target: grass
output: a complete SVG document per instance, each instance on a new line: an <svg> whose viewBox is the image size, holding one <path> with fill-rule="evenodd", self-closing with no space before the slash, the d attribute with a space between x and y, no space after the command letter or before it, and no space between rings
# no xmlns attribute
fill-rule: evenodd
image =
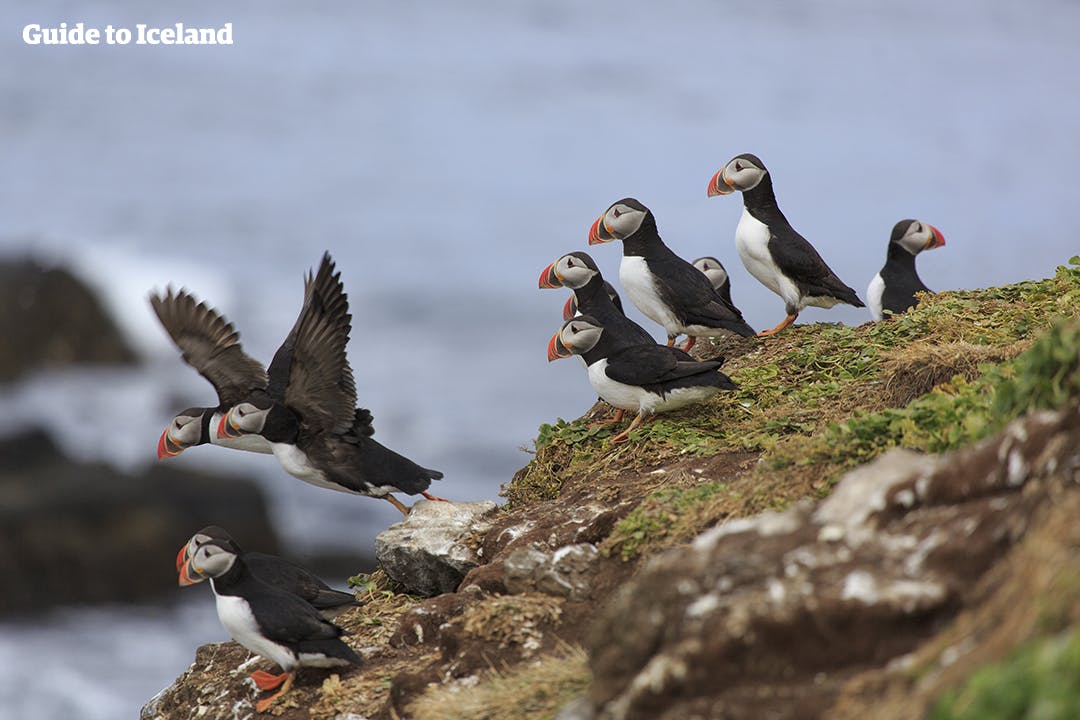
<svg viewBox="0 0 1080 720"><path fill-rule="evenodd" d="M415 720L550 720L567 703L583 694L587 688L590 678L586 653L580 647L568 646L560 651L510 670L493 669L480 678L478 684L465 686L451 684L433 687L409 706L409 716Z"/></svg>
<svg viewBox="0 0 1080 720"><path fill-rule="evenodd" d="M702 521L699 515L708 506L707 502L726 488L718 482L707 482L690 488L664 488L649 495L626 517L619 522L599 549L607 557L617 551L625 562L634 558L647 546L654 547L666 546L685 541L695 534Z"/></svg>
<svg viewBox="0 0 1080 720"><path fill-rule="evenodd" d="M1031 344L1063 319L1080 314L1080 257L1074 257L1051 278L989 289L943 292L923 298L919 305L903 315L856 327L823 324L798 325L768 340L726 338L703 344L702 356L722 353L730 357L724 368L741 389L643 425L625 446L613 446L609 439L619 426L589 427L591 422L611 411L598 406L581 419L540 426L533 461L502 490L511 508L557 497L568 480L584 478L609 479L629 470L643 470L688 457L705 457L734 452L759 452L763 461L755 471L760 481L782 469L791 481L803 480L816 494L824 494L843 471L896 445L938 453L982 437L1032 407L1056 407L1076 391L1076 325L1059 325L1048 342Z"/></svg>
<svg viewBox="0 0 1080 720"><path fill-rule="evenodd" d="M937 702L929 716L933 720L1070 720L1080 717L1080 629L1057 636L1038 639L1023 646L1005 661L982 668L961 688L949 692Z"/></svg>

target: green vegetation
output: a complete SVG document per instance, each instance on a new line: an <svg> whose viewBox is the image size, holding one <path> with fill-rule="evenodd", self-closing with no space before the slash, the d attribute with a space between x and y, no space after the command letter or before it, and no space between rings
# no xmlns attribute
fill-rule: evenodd
<svg viewBox="0 0 1080 720"><path fill-rule="evenodd" d="M759 483L784 468L786 493L746 495L746 513L826 491L843 471L897 445L937 453L985 436L1031 408L1057 407L1078 392L1077 363L1080 329L1062 319L1080 315L1080 257L1074 257L1051 278L980 290L943 292L923 298L915 309L886 321L851 327L824 324L798 325L769 340L725 338L703 344L702 356L728 355L725 371L741 386L737 392L722 393L707 403L644 424L624 446L613 445L609 439L622 425L591 427L589 423L609 415L610 409L600 404L585 419L542 426L536 442L536 457L502 491L512 507L558 496L567 481L588 477L595 481L676 461L680 456L705 457L737 452L759 453L763 462L753 471Z"/></svg>
<svg viewBox="0 0 1080 720"><path fill-rule="evenodd" d="M934 720L1072 720L1080 717L1080 629L1062 635L1039 639L1022 647L1005 661L981 669L960 689L949 692L938 701L930 716Z"/></svg>
<svg viewBox="0 0 1080 720"><path fill-rule="evenodd" d="M688 539L699 530L699 520L695 511L703 508L705 503L726 488L723 484L713 482L708 482L689 488L666 488L650 494L626 517L619 522L600 548L606 556L617 550L625 562L636 556L646 547L666 546Z"/></svg>

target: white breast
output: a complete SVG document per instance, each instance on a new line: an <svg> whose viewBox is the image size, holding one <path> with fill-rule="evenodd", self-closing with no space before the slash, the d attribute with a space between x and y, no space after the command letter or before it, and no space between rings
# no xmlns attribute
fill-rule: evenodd
<svg viewBox="0 0 1080 720"><path fill-rule="evenodd" d="M765 286L783 298L786 305L801 309L802 305L799 291L792 281L782 274L773 260L768 248L768 243L771 235L767 225L753 217L745 207L736 230L736 248L743 265L751 275Z"/></svg>
<svg viewBox="0 0 1080 720"><path fill-rule="evenodd" d="M719 390L716 386L680 388L662 395L637 386L617 382L608 377L605 371L608 363L605 358L589 366L589 379L595 391L607 402L615 407L628 410L634 410L648 414L671 411L705 400Z"/></svg>
<svg viewBox="0 0 1080 720"><path fill-rule="evenodd" d="M236 641L252 652L276 663L286 672L291 671L297 664L297 659L293 652L286 647L264 637L260 632L256 621L246 600L238 596L220 595L215 592L217 612L220 622Z"/></svg>
<svg viewBox="0 0 1080 720"><path fill-rule="evenodd" d="M620 265L620 282L625 293L634 305L645 315L663 327L671 337L680 334L684 329L662 300L646 262L641 256L624 256Z"/></svg>
<svg viewBox="0 0 1080 720"><path fill-rule="evenodd" d="M883 316L883 295L885 288L885 283L879 271L871 281L867 290L867 299L868 307L874 320L877 321L881 320Z"/></svg>
<svg viewBox="0 0 1080 720"><path fill-rule="evenodd" d="M328 482L324 473L310 464L306 455L294 445L286 443L271 443L273 453L285 471L299 479L322 488L345 491L341 486Z"/></svg>
<svg viewBox="0 0 1080 720"><path fill-rule="evenodd" d="M620 409L637 411L641 408L643 403L648 403L646 396L651 394L639 387L618 382L611 379L605 372L608 362L606 358L594 363L588 367L588 375L590 383L599 396L609 404Z"/></svg>

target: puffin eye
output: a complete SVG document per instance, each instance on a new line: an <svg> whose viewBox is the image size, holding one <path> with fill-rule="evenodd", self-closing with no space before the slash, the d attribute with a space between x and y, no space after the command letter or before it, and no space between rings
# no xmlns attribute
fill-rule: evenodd
<svg viewBox="0 0 1080 720"><path fill-rule="evenodd" d="M619 209L618 207L614 208L613 207L612 213L614 218L616 218L620 217L622 213Z"/></svg>
<svg viewBox="0 0 1080 720"><path fill-rule="evenodd" d="M742 170L744 167L741 162L737 161L736 161L735 165L735 169L737 172Z"/></svg>
<svg viewBox="0 0 1080 720"><path fill-rule="evenodd" d="M179 420L176 420L174 424L175 424L176 429L182 429L183 426Z"/></svg>

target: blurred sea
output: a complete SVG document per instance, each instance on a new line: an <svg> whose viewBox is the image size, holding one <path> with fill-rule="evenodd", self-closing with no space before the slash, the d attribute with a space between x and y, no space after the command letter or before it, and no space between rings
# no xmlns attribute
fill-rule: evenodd
<svg viewBox="0 0 1080 720"><path fill-rule="evenodd" d="M236 323L248 352L267 360L292 325L300 302L303 274L328 248L341 268L355 320L350 352L362 404L374 412L379 440L447 476L435 491L452 499L496 498L499 487L522 465L539 423L577 416L595 400L578 363L545 363L546 340L557 327L565 294L535 289L540 269L565 251L585 249L588 224L614 200L632 194L654 209L663 238L686 258L716 254L732 274L734 299L754 327L770 327L782 317L781 302L744 272L732 247L741 198L706 199L705 183L724 161L750 150L767 162L785 214L860 295L882 264L892 223L913 216L941 227L949 245L919 259L922 279L935 289L987 286L1046 276L1080 249L1076 170L1080 166L1079 5L1061 0L880 4L825 0L788 4L685 0L663 5L616 2L378 2L326 8L275 1L229 7L204 0L175 5L116 0L90 4L47 0L0 5L0 255L33 255L66 263L99 289L148 364L136 371L53 374L0 390L0 433L31 422L47 422L70 453L130 467L152 462L158 434L177 408L212 401L212 388L183 364L149 310L147 292L171 284L190 288ZM208 592L196 589L174 606L71 609L0 627L1 699L13 717L102 719L128 716L190 663L198 643L223 638ZM307 550L365 545L397 516L390 504L329 494L288 477L269 459L201 447L172 462L259 475L287 541ZM233 26L234 47L27 47L20 42L23 25L60 23ZM846 308L805 312L800 321L865 322L868 312ZM617 280L619 249L613 245L590 249L608 278Z"/></svg>

